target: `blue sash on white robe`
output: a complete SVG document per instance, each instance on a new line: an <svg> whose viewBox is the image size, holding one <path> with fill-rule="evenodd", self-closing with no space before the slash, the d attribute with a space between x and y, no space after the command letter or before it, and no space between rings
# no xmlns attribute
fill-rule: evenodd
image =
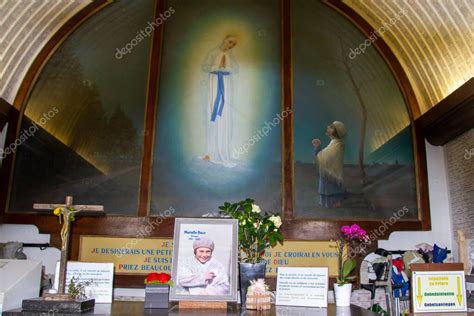
<svg viewBox="0 0 474 316"><path fill-rule="evenodd" d="M211 121L214 122L216 119L217 115L222 116L222 113L225 101L224 94L225 96L224 80L224 76L226 75L230 75L230 72L224 71L212 71L211 74L215 74L218 76L217 89L216 97L215 99L211 117Z"/></svg>

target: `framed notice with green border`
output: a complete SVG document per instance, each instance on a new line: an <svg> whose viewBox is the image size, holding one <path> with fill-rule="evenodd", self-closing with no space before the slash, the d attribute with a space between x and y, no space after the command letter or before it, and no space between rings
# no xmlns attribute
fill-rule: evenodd
<svg viewBox="0 0 474 316"><path fill-rule="evenodd" d="M465 280L464 271L414 271L412 277L412 293L413 313L438 312L460 312L467 311L466 299Z"/></svg>

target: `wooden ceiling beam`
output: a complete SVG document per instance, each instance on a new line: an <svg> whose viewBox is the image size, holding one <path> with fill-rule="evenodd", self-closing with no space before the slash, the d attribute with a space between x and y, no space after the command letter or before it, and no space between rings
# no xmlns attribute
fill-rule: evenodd
<svg viewBox="0 0 474 316"><path fill-rule="evenodd" d="M416 126L422 129L429 143L436 146L441 146L463 134L474 127L474 77L473 77L420 117L415 122Z"/></svg>
<svg viewBox="0 0 474 316"><path fill-rule="evenodd" d="M2 98L0 98L0 132L2 131L7 122L8 122L9 114L12 108L12 105Z"/></svg>

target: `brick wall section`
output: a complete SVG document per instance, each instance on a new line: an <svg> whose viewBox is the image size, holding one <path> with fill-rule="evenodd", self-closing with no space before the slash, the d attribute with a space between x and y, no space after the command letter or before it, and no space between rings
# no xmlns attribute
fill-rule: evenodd
<svg viewBox="0 0 474 316"><path fill-rule="evenodd" d="M472 129L445 145L445 150L448 178L448 182L450 190L450 201L454 240L457 240L457 230L462 230L467 239L474 239L474 147L474 129Z"/></svg>

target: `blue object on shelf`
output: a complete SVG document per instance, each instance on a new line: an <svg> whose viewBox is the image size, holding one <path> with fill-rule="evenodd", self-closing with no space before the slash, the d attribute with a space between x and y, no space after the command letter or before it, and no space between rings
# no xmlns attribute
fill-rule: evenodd
<svg viewBox="0 0 474 316"><path fill-rule="evenodd" d="M442 263L447 257L447 248L444 249L439 247L437 244L434 244L433 251L433 263Z"/></svg>

